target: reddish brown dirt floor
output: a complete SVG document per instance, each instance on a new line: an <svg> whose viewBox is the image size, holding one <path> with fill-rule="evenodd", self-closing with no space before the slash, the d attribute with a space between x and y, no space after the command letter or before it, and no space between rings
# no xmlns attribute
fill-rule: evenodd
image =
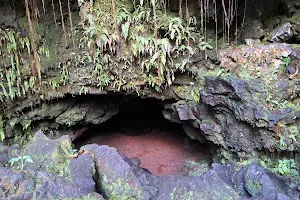
<svg viewBox="0 0 300 200"><path fill-rule="evenodd" d="M187 149L184 143L184 136L177 134L173 132L157 132L149 134L140 136L132 136L126 135L119 133L99 134L98 136L94 136L84 141L85 144L92 143L96 143L100 145L106 145L117 148L118 152L125 154L128 158L137 157L141 160L141 167L148 169L152 174L160 176L174 174L179 174L184 173L183 166L186 160L192 160L196 161L200 159L204 156L208 156L203 152L207 152L203 146L199 143L192 143Z"/></svg>

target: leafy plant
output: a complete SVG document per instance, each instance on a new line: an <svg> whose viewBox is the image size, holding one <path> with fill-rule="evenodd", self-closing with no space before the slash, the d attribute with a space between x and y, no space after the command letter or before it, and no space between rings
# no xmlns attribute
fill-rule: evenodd
<svg viewBox="0 0 300 200"><path fill-rule="evenodd" d="M88 88L84 86L82 86L79 92L79 96L80 95L83 93L86 95L88 92Z"/></svg>
<svg viewBox="0 0 300 200"><path fill-rule="evenodd" d="M260 163L263 167L268 169L275 173L277 173L281 175L288 175L294 178L299 178L299 174L300 166L294 161L296 160L292 158L276 159L265 156L262 156L260 162Z"/></svg>
<svg viewBox="0 0 300 200"><path fill-rule="evenodd" d="M0 80L1 78L0 87L0 100L4 102L4 98L13 100L17 98L24 98L31 93L36 92L34 88L36 83L36 79L35 76L29 76L26 74L30 74L30 70L29 65L31 68L35 68L32 59L23 59L31 56L31 45L29 39L26 37L20 36L18 32L8 29L0 29L0 56L1 54L0 63L1 68L0 73ZM47 54L48 51L44 48L41 48L41 52Z"/></svg>
<svg viewBox="0 0 300 200"><path fill-rule="evenodd" d="M63 65L62 70L60 76L60 81L64 84L62 85L66 85L69 79L69 73L68 69L66 65Z"/></svg>
<svg viewBox="0 0 300 200"><path fill-rule="evenodd" d="M208 49L213 49L213 48L209 43L204 40L204 38L200 38L199 40L198 47L201 51L204 51Z"/></svg>
<svg viewBox="0 0 300 200"><path fill-rule="evenodd" d="M278 165L277 163L276 169L277 169L279 174L284 175L289 174L294 176L297 177L299 176L299 168L296 164L294 159L284 159L282 160L278 160Z"/></svg>
<svg viewBox="0 0 300 200"><path fill-rule="evenodd" d="M199 103L200 101L200 94L199 90L192 90L191 92L191 96L192 96L195 102Z"/></svg>
<svg viewBox="0 0 300 200"><path fill-rule="evenodd" d="M290 63L291 62L291 58L289 57L284 57L282 58L283 64L280 65L280 69L282 70L286 70L286 69Z"/></svg>
<svg viewBox="0 0 300 200"><path fill-rule="evenodd" d="M127 21L124 25L123 23L121 27L122 29L122 36L123 36L125 40L127 40L129 33L129 27L130 23Z"/></svg>
<svg viewBox="0 0 300 200"><path fill-rule="evenodd" d="M14 169L23 171L26 164L27 163L33 163L33 161L31 157L27 155L17 155L17 157L11 158L9 161L10 167L12 167Z"/></svg>
<svg viewBox="0 0 300 200"><path fill-rule="evenodd" d="M280 149L281 149L285 150L287 146L286 142L285 141L285 136L280 134L279 136L280 140L279 141L279 145Z"/></svg>
<svg viewBox="0 0 300 200"><path fill-rule="evenodd" d="M81 24L83 28L82 48L87 47L87 52L88 64L94 69L93 74L98 82L97 86L101 89L107 86L112 81L115 88L119 90L124 89L133 88L132 84L128 85L128 81L121 80L120 76L110 75L113 66L125 66L121 68L125 70L132 66L136 69L141 69L142 76L136 78L133 82L139 82L148 83L150 87L154 88L158 91L171 85L175 78L174 73L178 71L184 72L192 57L196 51L201 51L212 48L207 42L201 41L199 49L196 39L200 37L200 33L196 32L196 17L191 17L186 23L181 17L173 17L167 14L157 16L154 12L155 10L155 1L148 2L151 6L140 0L140 5L134 6L134 10L130 11L124 7L119 7L116 18L112 24L112 19L115 17L109 10L105 9L102 2L94 2L90 1L80 5L83 10L81 13ZM186 59L181 59L183 55Z"/></svg>
<svg viewBox="0 0 300 200"><path fill-rule="evenodd" d="M61 86L60 85L55 79L51 79L49 82L49 84L53 90L57 89Z"/></svg>

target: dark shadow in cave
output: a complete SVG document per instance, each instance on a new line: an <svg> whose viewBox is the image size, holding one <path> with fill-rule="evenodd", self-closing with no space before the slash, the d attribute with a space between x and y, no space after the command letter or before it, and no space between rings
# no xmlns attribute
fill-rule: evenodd
<svg viewBox="0 0 300 200"><path fill-rule="evenodd" d="M82 143L86 140L100 133L103 135L114 132L123 133L127 135L135 136L149 134L154 130L162 132L167 131L171 131L175 133L184 137L185 135L181 124L173 123L164 118L162 114L163 108L164 110L163 102L156 99L143 99L136 97L131 97L124 103L120 105L119 109L119 113L107 121L101 124L97 125L90 125L87 131L80 137L74 141L75 147L80 147Z"/></svg>
<svg viewBox="0 0 300 200"><path fill-rule="evenodd" d="M74 141L75 147L79 148L85 144L96 143L100 145L107 145L116 148L120 154L125 154L128 158L138 157L141 162L141 167L145 168L156 175L180 174L185 173L184 169L184 165L188 160L197 162L200 160L206 160L210 163L211 157L210 152L208 152L209 148L197 141L190 140L185 134L182 125L170 122L163 117L162 112L164 108L163 103L155 99L143 99L134 97L120 105L119 113L106 122L99 125L90 126L88 130L81 136Z"/></svg>

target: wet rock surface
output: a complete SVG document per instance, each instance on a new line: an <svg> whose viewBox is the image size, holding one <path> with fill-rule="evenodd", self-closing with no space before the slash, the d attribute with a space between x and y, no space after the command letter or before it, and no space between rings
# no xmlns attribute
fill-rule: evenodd
<svg viewBox="0 0 300 200"><path fill-rule="evenodd" d="M279 177L265 169L254 163L250 165L243 167L232 164L228 165L212 164L211 168L202 175L198 177L191 177L182 175L156 176L152 175L149 171L140 167L140 162L136 159L130 159L119 154L116 149L108 146L101 146L94 144L83 146L80 155L72 157L72 153L66 153L61 146L72 149L67 145L70 141L67 136L61 139L55 140L46 139L42 133L37 133L30 146L41 146L34 151L28 151L33 147L28 147L26 152L32 159L34 163L26 163L24 168L20 170L13 169L7 166L0 167L0 199L58 199L62 198L91 199L160 199L196 199L275 199L295 199L299 198L300 192L296 183L287 178ZM39 155L45 153L44 146L49 143L54 147L48 149L47 159L44 163ZM2 146L1 153L7 150L11 153L9 147ZM47 170L52 167L57 167L57 171ZM25 153L23 148L18 150L22 153ZM35 163L39 163L40 169L37 168ZM58 158L64 157L64 163ZM58 163L66 167L58 167ZM61 149L57 153L56 149Z"/></svg>

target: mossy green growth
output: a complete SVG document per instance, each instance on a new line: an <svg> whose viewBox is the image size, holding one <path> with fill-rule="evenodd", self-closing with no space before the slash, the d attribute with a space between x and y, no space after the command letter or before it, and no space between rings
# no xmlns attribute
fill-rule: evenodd
<svg viewBox="0 0 300 200"><path fill-rule="evenodd" d="M299 26L300 22L300 13L298 12L296 12L292 17L288 19L289 21L295 24L298 24Z"/></svg>
<svg viewBox="0 0 300 200"><path fill-rule="evenodd" d="M55 26L52 20L44 20L35 25L35 29L37 38L36 37L37 50L39 54L39 57L41 65L43 71L47 68L52 68L56 67L59 59L60 53L62 32L59 28ZM29 34L29 27L27 17L24 17L19 19L20 24L21 26L24 30L26 34Z"/></svg>
<svg viewBox="0 0 300 200"><path fill-rule="evenodd" d="M59 200L104 200L104 198L100 198L98 193L91 193L87 195L86 195L76 198L69 198L61 197L57 199Z"/></svg>
<svg viewBox="0 0 300 200"><path fill-rule="evenodd" d="M227 193L225 194L221 192L222 191L217 189L215 190L205 190L205 189L198 191L200 190L192 190L189 188L178 187L174 187L172 191L169 195L170 196L170 200L177 200L181 199L188 200L209 199L216 200L223 199L230 200L239 199L239 196L232 190L228 187L226 187Z"/></svg>
<svg viewBox="0 0 300 200"><path fill-rule="evenodd" d="M200 160L197 162L196 162L192 160L189 160L185 162L184 167L190 177L199 177L207 171L209 170L209 165L208 161L204 160Z"/></svg>
<svg viewBox="0 0 300 200"><path fill-rule="evenodd" d="M118 178L114 180L110 181L108 179L106 176L107 175L100 175L101 177L101 181L100 186L101 190L105 192L105 194L108 198L108 200L130 200L141 199L141 196L142 192L141 188L135 187L136 186L131 186L127 181L121 178Z"/></svg>
<svg viewBox="0 0 300 200"><path fill-rule="evenodd" d="M279 175L285 175L297 180L299 179L299 175L300 167L299 163L297 163L293 157L281 157L277 158L271 157L273 158L266 156L262 156L260 159L260 164L265 168Z"/></svg>
<svg viewBox="0 0 300 200"><path fill-rule="evenodd" d="M190 200L195 200L193 199L200 197L197 195L195 195L195 192L191 190L189 191L185 188L178 188L174 187L174 188L170 194L170 199L173 200L181 199ZM208 198L208 193L207 196Z"/></svg>
<svg viewBox="0 0 300 200"><path fill-rule="evenodd" d="M290 107L292 110L296 111L300 110L300 99L296 99L292 102L288 102L286 105L286 107Z"/></svg>
<svg viewBox="0 0 300 200"><path fill-rule="evenodd" d="M133 10L135 5L132 3L135 1L129 0L116 0L116 7L119 8L123 7L128 10L131 11ZM111 2L111 0L108 1ZM138 1L135 2L138 3Z"/></svg>
<svg viewBox="0 0 300 200"><path fill-rule="evenodd" d="M74 150L72 149L72 145L71 141L66 139L67 140L60 141L59 149L58 150L53 152L51 156L51 160L53 161L51 164L51 165L46 166L46 170L49 172L56 173L58 176L63 177L67 180L70 180L70 162L69 155L72 155Z"/></svg>
<svg viewBox="0 0 300 200"><path fill-rule="evenodd" d="M256 181L247 176L245 184L246 184L247 190L252 196L256 196L261 192L262 186L258 180Z"/></svg>
<svg viewBox="0 0 300 200"><path fill-rule="evenodd" d="M288 136L290 140L292 140L293 143L297 143L295 142L299 141L300 137L300 133L299 126L297 125L291 125L287 127L289 128L288 129L290 134Z"/></svg>

